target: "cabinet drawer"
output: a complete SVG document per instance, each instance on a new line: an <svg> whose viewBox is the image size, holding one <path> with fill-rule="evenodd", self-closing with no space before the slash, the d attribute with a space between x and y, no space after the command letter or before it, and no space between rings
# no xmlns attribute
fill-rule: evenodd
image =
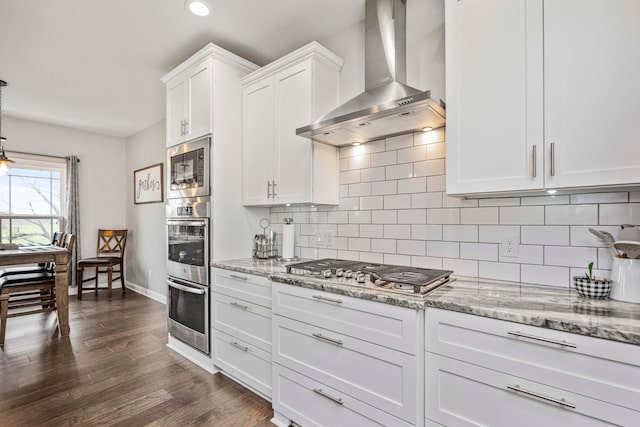
<svg viewBox="0 0 640 427"><path fill-rule="evenodd" d="M271 310L267 308L248 302L236 299L223 294L213 294L213 328L217 329L246 341L268 352L271 352Z"/></svg>
<svg viewBox="0 0 640 427"><path fill-rule="evenodd" d="M409 427L409 424L334 389L275 363L273 367L274 393L272 402L274 410L300 425L308 426L356 426L360 427L377 426L396 426Z"/></svg>
<svg viewBox="0 0 640 427"><path fill-rule="evenodd" d="M273 321L273 330L274 342L273 361L319 381L384 411L414 424L425 415L417 413L420 400L418 397L422 387L418 380L419 366L418 357L409 355L376 345L342 334L275 315Z"/></svg>
<svg viewBox="0 0 640 427"><path fill-rule="evenodd" d="M422 311L415 310L371 301L274 282L273 287L273 309L275 314L298 320L390 348L414 355L417 354L419 332L418 328L422 326Z"/></svg>
<svg viewBox="0 0 640 427"><path fill-rule="evenodd" d="M264 277L231 271L222 269L213 268L213 288L214 292L223 293L226 295L231 296L266 307L271 307L271 282L268 278Z"/></svg>
<svg viewBox="0 0 640 427"><path fill-rule="evenodd" d="M539 382L640 411L640 346L633 345L483 317L429 308L426 315L425 338L427 351L519 376L525 376Z"/></svg>
<svg viewBox="0 0 640 427"><path fill-rule="evenodd" d="M612 425L636 426L640 413L577 394L551 387L519 377L510 375L427 352L426 362L426 383L425 406L427 417L446 426L473 426L512 427L516 425L520 427L557 426L570 427L582 427Z"/></svg>
<svg viewBox="0 0 640 427"><path fill-rule="evenodd" d="M271 354L251 344L219 331L214 330L213 334L214 342L213 348L214 352L214 364L222 369L237 379L268 397L271 397L271 385L272 381L271 362Z"/></svg>

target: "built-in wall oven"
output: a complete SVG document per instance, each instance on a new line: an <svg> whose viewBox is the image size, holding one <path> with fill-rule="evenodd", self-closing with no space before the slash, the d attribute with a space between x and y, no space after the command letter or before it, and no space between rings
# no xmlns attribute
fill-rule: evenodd
<svg viewBox="0 0 640 427"><path fill-rule="evenodd" d="M210 195L210 138L206 137L171 147L167 150L167 199L201 197Z"/></svg>
<svg viewBox="0 0 640 427"><path fill-rule="evenodd" d="M209 236L210 202L208 197L169 199L166 208L167 212L167 276L168 292L167 297L168 319L168 330L170 334L206 354L210 354L209 331L209 251L210 245Z"/></svg>

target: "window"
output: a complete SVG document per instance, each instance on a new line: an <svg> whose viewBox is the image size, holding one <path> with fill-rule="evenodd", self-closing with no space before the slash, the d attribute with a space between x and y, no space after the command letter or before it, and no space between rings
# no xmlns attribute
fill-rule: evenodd
<svg viewBox="0 0 640 427"><path fill-rule="evenodd" d="M64 229L63 207L66 165L63 159L38 156L22 155L22 157L11 156L15 163L5 176L0 176L0 242L24 245L50 243L54 232Z"/></svg>

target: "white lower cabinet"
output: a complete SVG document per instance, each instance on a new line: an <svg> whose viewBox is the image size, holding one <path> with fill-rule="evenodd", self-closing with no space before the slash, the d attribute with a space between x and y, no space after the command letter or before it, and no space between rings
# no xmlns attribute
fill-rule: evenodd
<svg viewBox="0 0 640 427"><path fill-rule="evenodd" d="M393 306L325 292L288 285L273 283L273 405L276 418L281 417L302 425L333 426L345 425L369 426L381 425L392 426L422 425L424 417L422 402L423 355L421 342L423 318L423 311ZM402 347L418 352L400 351L391 347L390 342L402 343Z"/></svg>
<svg viewBox="0 0 640 427"><path fill-rule="evenodd" d="M428 421L448 426L553 426L638 425L640 415L640 347L628 344L477 316L429 308L426 313L425 340L425 414Z"/></svg>
<svg viewBox="0 0 640 427"><path fill-rule="evenodd" d="M271 332L271 315L270 280L264 277L218 269L213 269L213 282L211 296L212 342L212 357L214 365L225 373L266 398L271 399Z"/></svg>

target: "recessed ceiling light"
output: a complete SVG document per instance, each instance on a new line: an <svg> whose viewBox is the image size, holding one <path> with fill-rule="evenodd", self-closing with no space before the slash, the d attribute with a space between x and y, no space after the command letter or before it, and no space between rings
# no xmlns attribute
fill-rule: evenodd
<svg viewBox="0 0 640 427"><path fill-rule="evenodd" d="M427 127L423 127L422 130L424 132L428 132L433 130L433 127L431 126L425 126Z"/></svg>
<svg viewBox="0 0 640 427"><path fill-rule="evenodd" d="M211 8L207 2L203 0L187 0L185 3L185 8L195 15L203 17L209 15Z"/></svg>
<svg viewBox="0 0 640 427"><path fill-rule="evenodd" d="M557 190L547 190L547 193L551 195L556 194L557 192Z"/></svg>

